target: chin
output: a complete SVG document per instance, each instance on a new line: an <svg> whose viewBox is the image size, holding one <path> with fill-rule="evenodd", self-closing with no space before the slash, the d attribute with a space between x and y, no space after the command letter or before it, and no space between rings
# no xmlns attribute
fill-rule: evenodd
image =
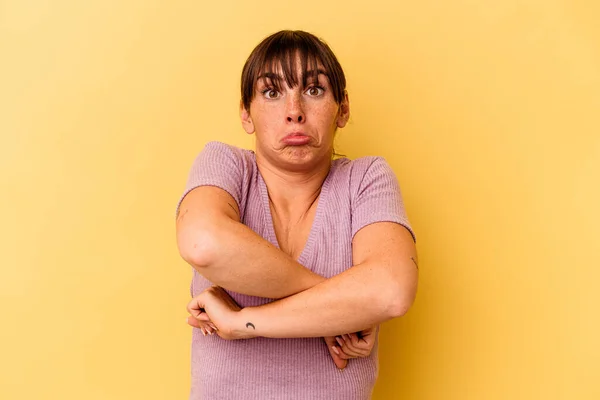
<svg viewBox="0 0 600 400"><path fill-rule="evenodd" d="M285 150L282 158L285 163L297 169L302 169L313 168L324 158L331 158L325 157L317 151L320 150L313 147L307 146L295 146Z"/></svg>

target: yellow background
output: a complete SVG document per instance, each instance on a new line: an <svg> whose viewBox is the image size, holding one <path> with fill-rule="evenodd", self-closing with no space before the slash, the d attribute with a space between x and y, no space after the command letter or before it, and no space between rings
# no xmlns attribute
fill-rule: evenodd
<svg viewBox="0 0 600 400"><path fill-rule="evenodd" d="M383 155L394 168L401 183L409 214L418 236L421 270L418 300L406 317L383 325L381 371L374 399L600 399L600 231L600 4L595 0L416 1L194 1L138 0L133 1L0 0L0 399L185 399L188 393L190 329L185 323L190 268L178 257L174 237L174 208L195 155L209 139L252 147L238 120L239 76L248 53L263 37L279 29L305 29L327 39L346 70L351 101L352 121L339 135L336 150L349 156Z"/></svg>

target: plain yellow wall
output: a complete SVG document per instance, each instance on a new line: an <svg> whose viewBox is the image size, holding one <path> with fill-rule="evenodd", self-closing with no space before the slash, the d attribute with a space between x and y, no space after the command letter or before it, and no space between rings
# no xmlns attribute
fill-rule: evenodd
<svg viewBox="0 0 600 400"><path fill-rule="evenodd" d="M409 215L420 240L421 278L417 302L406 317L383 325L381 372L374 399L600 399L600 229L600 8L597 1L541 0L470 1L263 1L137 0L133 1L0 0L0 316L0 399L122 400L183 399L188 395L190 328L185 324L190 268L178 257L174 237L174 208L195 155L209 139L250 147L253 141L241 129L237 115L239 75L246 56L263 37L280 29L306 29L328 40L346 70L353 114L350 125L339 133L337 150L350 156L383 155L394 168L401 183Z"/></svg>

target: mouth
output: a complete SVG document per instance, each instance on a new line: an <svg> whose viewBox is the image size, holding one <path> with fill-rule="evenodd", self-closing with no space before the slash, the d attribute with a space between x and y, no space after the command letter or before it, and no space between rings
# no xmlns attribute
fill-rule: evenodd
<svg viewBox="0 0 600 400"><path fill-rule="evenodd" d="M284 137L282 140L283 143L289 146L300 146L308 144L311 140L311 138L303 133L301 132L292 132Z"/></svg>

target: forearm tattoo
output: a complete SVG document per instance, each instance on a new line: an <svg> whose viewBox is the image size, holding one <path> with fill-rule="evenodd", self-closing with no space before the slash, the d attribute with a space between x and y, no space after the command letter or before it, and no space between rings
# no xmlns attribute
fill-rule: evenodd
<svg viewBox="0 0 600 400"><path fill-rule="evenodd" d="M411 257L411 259L415 265L418 271L419 267L415 259L413 258L415 257Z"/></svg>
<svg viewBox="0 0 600 400"><path fill-rule="evenodd" d="M246 324L246 328L250 328L251 327L254 331L255 329L255 327L253 323L249 322L247 323Z"/></svg>

